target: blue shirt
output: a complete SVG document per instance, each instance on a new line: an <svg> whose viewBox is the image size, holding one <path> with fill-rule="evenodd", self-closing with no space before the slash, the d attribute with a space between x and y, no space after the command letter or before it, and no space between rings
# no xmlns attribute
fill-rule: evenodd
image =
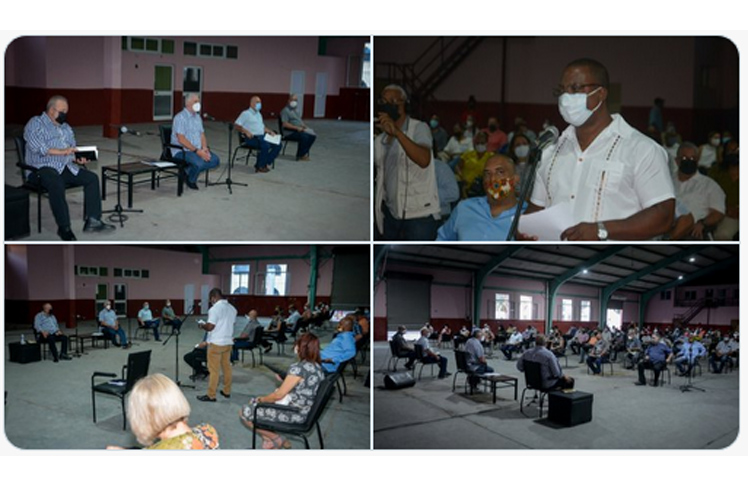
<svg viewBox="0 0 748 498"><path fill-rule="evenodd" d="M114 327L114 325L117 320L117 316L116 312L112 309L108 310L105 308L100 311L99 316L99 322L105 325L110 327Z"/></svg>
<svg viewBox="0 0 748 498"><path fill-rule="evenodd" d="M144 322L152 321L153 320L153 316L151 311L152 310L143 308L139 311L138 316L139 319Z"/></svg>
<svg viewBox="0 0 748 498"><path fill-rule="evenodd" d="M448 221L438 231L437 240L444 241L502 241L506 239L514 217L515 207L505 210L496 217L491 214L490 206L486 197L476 197L461 201L456 207Z"/></svg>
<svg viewBox="0 0 748 498"><path fill-rule="evenodd" d="M198 113L193 113L185 108L174 117L171 138L171 143L175 145L179 145L177 134L183 135L191 145L197 149L202 148L202 135L204 131L202 119ZM180 149L172 149L173 155L183 151Z"/></svg>
<svg viewBox="0 0 748 498"><path fill-rule="evenodd" d="M646 352L652 362L665 362L668 356L671 354L672 350L664 343L660 342L660 343L650 345Z"/></svg>
<svg viewBox="0 0 748 498"><path fill-rule="evenodd" d="M261 113L251 108L249 108L241 113L235 122L237 124L248 131L253 135L263 135L265 131L264 121Z"/></svg>
<svg viewBox="0 0 748 498"><path fill-rule="evenodd" d="M323 360L328 359L332 360L333 364L327 363L322 363L322 366L326 371L331 373L336 371L340 363L354 357L356 352L354 332L350 331L339 333L328 346L321 351L320 355Z"/></svg>
<svg viewBox="0 0 748 498"><path fill-rule="evenodd" d="M706 354L706 350L701 342L695 342L691 343L684 343L677 357L685 358L690 361L692 361L696 358L702 357Z"/></svg>
<svg viewBox="0 0 748 498"><path fill-rule="evenodd" d="M34 324L34 328L38 333L45 332L53 334L60 330L56 318L53 314L48 315L43 312L39 312L35 317Z"/></svg>
<svg viewBox="0 0 748 498"><path fill-rule="evenodd" d="M562 370L558 359L551 351L544 347L536 346L523 354L517 362L517 369L524 373L524 361L530 361L539 363L541 367L542 387L546 389L552 387L556 384L558 379L562 377Z"/></svg>
<svg viewBox="0 0 748 498"><path fill-rule="evenodd" d="M75 154L65 155L51 155L47 152L51 149L64 149L77 146L74 135L71 127L66 123L61 125L52 121L45 112L39 116L33 117L27 124L24 130L24 138L26 142L25 159L27 164L38 169L45 167L51 168L61 174L66 166L76 176L79 171L79 166L74 162Z"/></svg>
<svg viewBox="0 0 748 498"><path fill-rule="evenodd" d="M440 203L441 213L444 217L451 213L451 203L460 199L460 191L454 173L447 163L435 159L434 162L439 199Z"/></svg>

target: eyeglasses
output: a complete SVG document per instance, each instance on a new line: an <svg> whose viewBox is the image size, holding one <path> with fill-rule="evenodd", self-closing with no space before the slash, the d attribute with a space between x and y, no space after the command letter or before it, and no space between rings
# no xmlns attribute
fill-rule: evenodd
<svg viewBox="0 0 748 498"><path fill-rule="evenodd" d="M579 93L583 93L583 89L589 87L599 87L604 86L595 82L590 84L573 84L565 86L561 85L558 86L553 89L553 93L554 97L558 97L565 93L575 94Z"/></svg>

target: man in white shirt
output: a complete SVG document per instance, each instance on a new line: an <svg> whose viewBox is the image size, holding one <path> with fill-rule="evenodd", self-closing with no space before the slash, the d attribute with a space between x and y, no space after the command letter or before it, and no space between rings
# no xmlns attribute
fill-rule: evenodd
<svg viewBox="0 0 748 498"><path fill-rule="evenodd" d="M144 302L143 306L139 312L137 317L138 321L140 327L148 329L152 329L154 334L154 338L156 341L160 340L159 333L159 329L160 319L154 319L153 315L149 307L149 302Z"/></svg>
<svg viewBox="0 0 748 498"><path fill-rule="evenodd" d="M620 115L611 115L607 106L609 80L606 68L598 62L590 59L580 59L570 63L564 70L560 85L556 90L561 115L570 126L563 132L556 145L545 149L537 174L527 214L568 202L571 211L574 225L563 230L561 240L646 240L666 233L672 224L675 204L673 187L668 168L667 155L662 147L627 124ZM533 239L533 234L520 234L518 238Z"/></svg>
<svg viewBox="0 0 748 498"><path fill-rule="evenodd" d="M198 327L208 332L207 337L208 348L207 353L209 376L208 394L196 397L200 401L215 402L219 381L219 367L223 375L223 388L220 392L223 397L230 398L232 375L230 359L233 343L234 324L238 311L224 297L220 289L214 287L209 294L210 306L207 322L198 323Z"/></svg>
<svg viewBox="0 0 748 498"><path fill-rule="evenodd" d="M720 186L712 179L698 172L698 147L690 142L684 142L679 148L675 160L678 170L673 176L677 202L676 211L678 216L669 235L670 240L692 239L697 240L704 240L705 231L713 228L725 217L725 205L726 195Z"/></svg>
<svg viewBox="0 0 748 498"><path fill-rule="evenodd" d="M429 345L428 338L430 334L430 329L427 327L423 327L420 332L422 336L414 344L421 347L422 353L422 357L418 359L423 363L427 364L438 363L439 365L439 371L438 378L443 379L451 375L447 370L448 359L446 357L442 357L439 352L433 350Z"/></svg>
<svg viewBox="0 0 748 498"><path fill-rule="evenodd" d="M240 133L244 135L244 144L252 147L258 150L257 159L255 166L255 171L265 173L269 172L267 165L272 164L279 153L281 149L281 145L268 142L265 138L266 134L272 136L276 135L275 131L265 126L263 117L261 113L262 105L260 97L256 95L251 97L249 108L241 113L235 122L235 127Z"/></svg>
<svg viewBox="0 0 748 498"><path fill-rule="evenodd" d="M510 361L512 360L512 353L517 352L521 349L521 344L523 340L523 334L515 327L513 331L506 344L501 347L501 350L507 360Z"/></svg>

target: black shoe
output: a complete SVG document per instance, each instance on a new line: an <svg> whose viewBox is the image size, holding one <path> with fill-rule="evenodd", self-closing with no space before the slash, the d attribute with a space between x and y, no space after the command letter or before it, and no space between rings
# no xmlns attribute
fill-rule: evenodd
<svg viewBox="0 0 748 498"><path fill-rule="evenodd" d="M83 229L84 232L107 232L115 230L117 228L113 225L105 223L99 219L89 218L86 222Z"/></svg>
<svg viewBox="0 0 748 498"><path fill-rule="evenodd" d="M272 345L268 346L264 349L264 354L268 354L272 349Z"/></svg>
<svg viewBox="0 0 748 498"><path fill-rule="evenodd" d="M210 397L206 395L201 395L203 396L197 396L197 400L204 402L216 402L216 399L214 398L210 398Z"/></svg>
<svg viewBox="0 0 748 498"><path fill-rule="evenodd" d="M634 385L639 386L645 386L647 385L646 382L642 383L643 382L635 382Z"/></svg>
<svg viewBox="0 0 748 498"><path fill-rule="evenodd" d="M60 362L59 361L58 358L53 358L53 362L56 363Z"/></svg>
<svg viewBox="0 0 748 498"><path fill-rule="evenodd" d="M186 183L187 187L193 190L199 190L199 188L197 184L193 182L188 181L184 182Z"/></svg>
<svg viewBox="0 0 748 498"><path fill-rule="evenodd" d="M439 375L438 377L439 379L443 379L448 377L452 375L452 373L450 372L448 372L443 375Z"/></svg>
<svg viewBox="0 0 748 498"><path fill-rule="evenodd" d="M133 344L129 343L124 345L123 344L122 349L129 349L133 346L131 345Z"/></svg>
<svg viewBox="0 0 748 498"><path fill-rule="evenodd" d="M60 359L63 360L68 361L72 360L72 358L66 354L62 354L61 356L60 354Z"/></svg>
<svg viewBox="0 0 748 498"><path fill-rule="evenodd" d="M74 234L69 227L64 228L66 229L60 228L58 229L57 233L61 240L66 241L76 241L77 239Z"/></svg>
<svg viewBox="0 0 748 498"><path fill-rule="evenodd" d="M225 398L230 398L231 396L230 394L226 394L223 390L221 390L219 391L221 395Z"/></svg>

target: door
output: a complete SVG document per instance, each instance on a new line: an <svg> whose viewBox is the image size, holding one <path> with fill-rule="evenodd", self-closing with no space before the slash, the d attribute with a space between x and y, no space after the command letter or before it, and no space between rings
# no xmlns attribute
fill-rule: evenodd
<svg viewBox="0 0 748 498"><path fill-rule="evenodd" d="M127 284L113 284L114 297L113 302L113 307L118 317L127 317Z"/></svg>
<svg viewBox="0 0 748 498"><path fill-rule="evenodd" d="M195 66L185 66L183 72L183 96L187 93L195 93L200 96L200 100L202 103L202 79L203 71L201 67Z"/></svg>
<svg viewBox="0 0 748 498"><path fill-rule="evenodd" d="M167 65L156 65L154 69L154 84L153 107L153 117L154 121L171 120L173 116L173 66Z"/></svg>
<svg viewBox="0 0 748 498"><path fill-rule="evenodd" d="M201 301L200 305L202 314L207 314L209 309L209 297L210 287L207 285L201 285Z"/></svg>
<svg viewBox="0 0 748 498"><path fill-rule="evenodd" d="M298 107L299 115L303 117L304 102L305 82L305 71L294 70L291 73L290 94L296 94L298 98Z"/></svg>
<svg viewBox="0 0 748 498"><path fill-rule="evenodd" d="M95 311L97 318L99 313L104 307L104 305L108 298L108 284L104 283L97 284L95 300Z"/></svg>
<svg viewBox="0 0 748 498"><path fill-rule="evenodd" d="M316 72L315 91L314 118L324 118L326 109L327 83L327 72Z"/></svg>
<svg viewBox="0 0 748 498"><path fill-rule="evenodd" d="M194 310L193 309L195 302L194 303L195 293L195 289L194 284L188 284L184 286L184 306L185 314L192 314Z"/></svg>

